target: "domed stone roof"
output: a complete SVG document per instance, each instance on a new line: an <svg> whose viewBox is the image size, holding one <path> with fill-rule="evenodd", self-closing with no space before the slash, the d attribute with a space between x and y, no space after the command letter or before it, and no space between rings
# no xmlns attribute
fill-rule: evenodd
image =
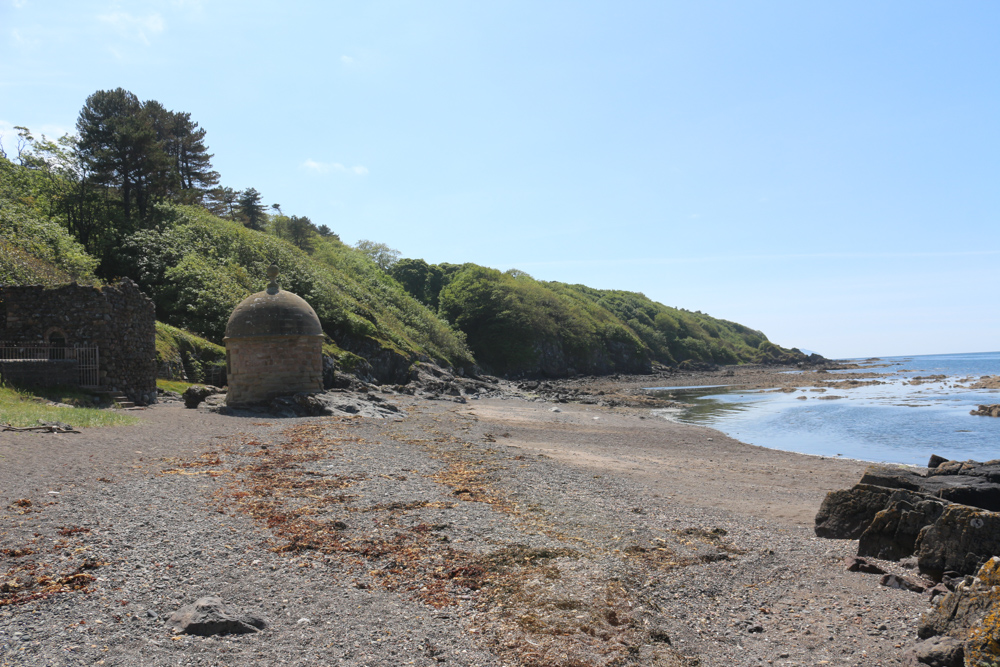
<svg viewBox="0 0 1000 667"><path fill-rule="evenodd" d="M277 267L272 265L267 272L272 281L267 290L249 296L235 308L228 321L225 333L225 339L270 336L322 336L323 332L319 319L312 307L302 298L289 292L280 290L276 284Z"/></svg>

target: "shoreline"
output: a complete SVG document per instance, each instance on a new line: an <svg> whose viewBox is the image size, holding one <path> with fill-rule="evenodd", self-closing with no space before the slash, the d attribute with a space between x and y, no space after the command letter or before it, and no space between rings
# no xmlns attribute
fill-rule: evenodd
<svg viewBox="0 0 1000 667"><path fill-rule="evenodd" d="M857 547L853 541L820 540L812 535L812 520L826 491L853 485L867 464L784 452L742 443L711 429L649 417L646 408L484 398L463 404L388 394L407 415L402 419L233 417L167 403L139 413L143 424L84 432L81 436L22 434L0 440L0 529L4 548L31 548L35 554L0 560L0 573L31 560L55 573L76 564L82 554L98 563L90 589L0 608L0 664L175 664L200 658L211 664L271 664L286 658L304 664L399 665L519 665L558 664L564 654L586 664L715 665L896 664L927 601L920 595L879 586L876 577L846 572L841 561ZM271 624L260 634L214 638L172 637L162 626L167 613L211 593L244 612L262 614ZM313 522L341 521L346 527L325 533L331 541L291 550L278 515ZM328 505L300 496L285 478L344 485ZM269 520L237 495L264 489ZM497 564L501 554L554 554L540 559ZM292 467L252 471L278 455ZM438 591L447 604L436 608L425 600ZM385 552L372 548L386 540L403 541ZM437 568L468 574L441 579ZM34 503L26 510L13 504L24 497Z"/></svg>

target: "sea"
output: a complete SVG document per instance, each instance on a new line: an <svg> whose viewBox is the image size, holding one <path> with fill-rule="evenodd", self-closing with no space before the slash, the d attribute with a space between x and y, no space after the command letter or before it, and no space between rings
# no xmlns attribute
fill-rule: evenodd
<svg viewBox="0 0 1000 667"><path fill-rule="evenodd" d="M831 380L838 372L851 373L867 371L885 373L884 384L846 389L828 389L821 394L803 386L792 393L723 387L657 387L649 389L693 406L686 409L663 411L666 418L711 427L743 442L775 449L814 455L925 466L932 453L953 460L1000 460L1000 418L969 415L980 404L1000 404L1000 390L969 389L970 382L983 376L1000 376L1000 352L978 353L927 355L839 361L862 364L865 368L848 371L830 371ZM913 378L942 375L941 379L914 384Z"/></svg>

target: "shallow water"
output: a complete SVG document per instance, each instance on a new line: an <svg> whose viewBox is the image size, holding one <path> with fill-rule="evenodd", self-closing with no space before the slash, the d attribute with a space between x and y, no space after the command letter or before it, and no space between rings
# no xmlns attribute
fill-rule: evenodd
<svg viewBox="0 0 1000 667"><path fill-rule="evenodd" d="M1000 392L993 390L974 390L956 383L960 380L1000 374L1000 352L984 353L881 358L872 370L886 373L885 384L849 389L828 389L821 393L806 387L790 393L702 388L657 388L694 407L670 413L669 417L683 422L710 426L744 442L766 447L809 454L909 464L925 465L931 453L957 460L973 459L982 461L1000 458L1000 419L969 415L980 404L1000 403ZM946 375L945 379L912 386L906 382L915 376Z"/></svg>

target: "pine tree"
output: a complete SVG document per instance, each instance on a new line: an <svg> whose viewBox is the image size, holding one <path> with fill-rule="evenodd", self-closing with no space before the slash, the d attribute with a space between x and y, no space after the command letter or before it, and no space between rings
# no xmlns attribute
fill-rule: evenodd
<svg viewBox="0 0 1000 667"><path fill-rule="evenodd" d="M89 96L77 120L77 128L80 138L78 146L81 157L94 181L99 184L115 188L120 192L124 219L133 224L135 208L139 219L145 218L157 193L167 161L149 116L142 112L142 105L134 94L121 88L110 91L98 91Z"/></svg>
<svg viewBox="0 0 1000 667"><path fill-rule="evenodd" d="M266 217L264 206L261 202L263 197L256 189L251 187L241 192L238 201L240 215L244 223L248 228L260 231L263 230Z"/></svg>

